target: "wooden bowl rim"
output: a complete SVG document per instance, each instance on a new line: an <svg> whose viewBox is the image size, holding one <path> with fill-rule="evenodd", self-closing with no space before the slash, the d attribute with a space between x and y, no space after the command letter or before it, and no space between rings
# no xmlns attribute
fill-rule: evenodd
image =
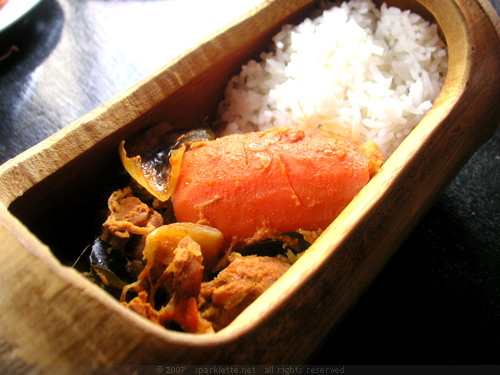
<svg viewBox="0 0 500 375"><path fill-rule="evenodd" d="M39 242L20 222L6 224L22 238L26 238L26 247L46 263L48 268L55 274L83 291L91 298L97 299L112 312L123 317L131 324L161 339L175 344L193 346L217 346L234 341L250 332L270 316L278 311L283 303L294 295L335 252L340 243L347 240L350 232L361 218L361 214L373 208L385 193L383 188L395 180L390 175L391 171L402 169L431 136L433 132L454 109L466 87L471 74L470 57L472 48L469 30L460 9L455 0L414 0L430 11L443 31L448 47L450 61L447 77L442 90L433 107L419 124L387 161L381 172L368 183L370 194L360 193L336 220L328 228L325 233L339 233L336 243L324 243L321 236L305 255L309 263L306 269L300 266L306 262L299 260L292 268L227 327L217 333L208 335L199 335L170 331L155 325L122 306L113 298L96 286L92 285L74 270L62 266L47 247ZM4 165L4 170L15 168L18 158ZM485 0L478 0L483 9L489 9ZM346 222L345 217L352 217L355 212L356 221ZM266 7L275 0L261 3L258 7ZM493 22L498 33L498 20L494 17ZM493 17L490 11L485 11L489 19ZM305 272L293 272L298 269ZM220 32L229 30L231 26ZM242 22L244 16L237 22Z"/></svg>

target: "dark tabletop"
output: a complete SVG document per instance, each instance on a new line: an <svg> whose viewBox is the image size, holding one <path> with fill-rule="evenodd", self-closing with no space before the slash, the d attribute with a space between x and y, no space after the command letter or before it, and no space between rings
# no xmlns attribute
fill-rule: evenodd
<svg viewBox="0 0 500 375"><path fill-rule="evenodd" d="M500 128L490 140L479 149L437 201L350 313L311 360L313 364L498 364L500 351ZM201 12L190 19L191 25L180 16L188 11L188 0L43 0L28 15L0 34L0 55L5 55L14 44L10 57L0 63L0 164L22 152L121 92L144 77L218 26L217 19L190 34L172 31L176 27L199 25L201 20L214 19ZM230 8L230 1L212 0L227 9L227 20L237 15L239 10ZM500 0L490 0L499 13ZM258 1L249 1L249 7Z"/></svg>

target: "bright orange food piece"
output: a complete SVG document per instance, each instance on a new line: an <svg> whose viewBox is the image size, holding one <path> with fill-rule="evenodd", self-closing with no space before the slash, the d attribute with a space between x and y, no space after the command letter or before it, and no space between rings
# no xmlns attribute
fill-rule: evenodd
<svg viewBox="0 0 500 375"><path fill-rule="evenodd" d="M293 231L325 229L346 206L368 181L373 173L382 163L382 155L378 148L361 148L352 142L321 136L306 135L303 130L294 128L274 128L268 131L227 136L210 141L193 143L186 151L182 159L179 177L172 198L175 215L178 221L198 222L215 227L227 238L235 238L249 242L271 237L276 234Z"/></svg>

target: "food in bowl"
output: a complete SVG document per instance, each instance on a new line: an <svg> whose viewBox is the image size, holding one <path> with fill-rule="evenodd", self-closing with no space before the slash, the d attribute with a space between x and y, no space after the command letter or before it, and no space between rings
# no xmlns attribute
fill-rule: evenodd
<svg viewBox="0 0 500 375"><path fill-rule="evenodd" d="M311 132L328 132L348 137L361 143L371 139L380 147L387 158L425 115L438 95L445 80L448 62L445 45L439 36L437 25L428 22L418 14L383 4L379 9L371 0L352 0L347 2L324 3L325 10L318 16L307 19L297 26L285 25L273 39L273 50L260 54L260 61L252 60L242 67L240 74L232 78L227 87L224 100L219 107L219 121L222 125L221 134L262 130L275 126L300 126Z"/></svg>
<svg viewBox="0 0 500 375"><path fill-rule="evenodd" d="M274 50L243 66L241 73L229 82L215 122L209 127L187 132L171 129L168 124L160 124L136 139L122 142L119 150L123 165L132 178L130 185L113 192L108 201L108 213L101 233L90 249L91 278L115 295L126 306L159 325L192 333L210 333L222 329L281 276L380 169L385 155L390 154L425 114L439 93L446 71L446 50L437 33L437 28L415 14L382 5L379 10L370 0L356 0L323 10L322 14L297 26L285 26L274 39Z"/></svg>

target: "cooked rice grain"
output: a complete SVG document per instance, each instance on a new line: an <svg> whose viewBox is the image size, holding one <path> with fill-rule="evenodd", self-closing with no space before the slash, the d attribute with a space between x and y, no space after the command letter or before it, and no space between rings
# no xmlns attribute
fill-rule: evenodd
<svg viewBox="0 0 500 375"><path fill-rule="evenodd" d="M320 131L347 136L360 142L370 139L375 140L387 158L425 115L438 95L444 82L447 68L447 55L444 43L439 39L437 26L426 21L420 15L384 5L378 9L371 0L353 0L332 5L322 4L322 12L319 16L307 19L297 26L287 25L274 37L272 50L261 54L259 61L251 61L242 67L240 74L232 78L225 91L225 97L218 110L218 122L225 125L221 135L262 130L277 126L301 126L312 132Z"/></svg>

